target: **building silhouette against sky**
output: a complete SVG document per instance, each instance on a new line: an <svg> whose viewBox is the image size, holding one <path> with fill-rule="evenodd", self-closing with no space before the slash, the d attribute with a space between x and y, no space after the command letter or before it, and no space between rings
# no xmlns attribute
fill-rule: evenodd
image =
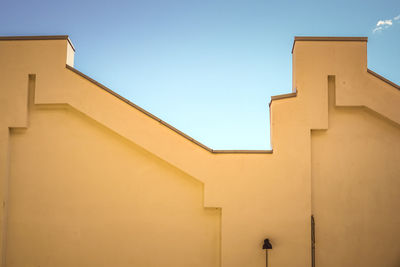
<svg viewBox="0 0 400 267"><path fill-rule="evenodd" d="M265 266L264 240L268 238L272 247L268 252L270 266L398 266L400 262L400 129L400 87L367 68L367 37L296 37L293 44L293 87L291 93L272 97L270 104L271 132L271 150L215 150L199 142L73 68L75 49L67 36L0 37L0 140L1 251L2 266L225 266Z"/></svg>

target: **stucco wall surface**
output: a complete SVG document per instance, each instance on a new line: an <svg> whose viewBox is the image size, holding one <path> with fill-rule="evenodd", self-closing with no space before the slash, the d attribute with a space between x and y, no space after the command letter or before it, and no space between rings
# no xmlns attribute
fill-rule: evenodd
<svg viewBox="0 0 400 267"><path fill-rule="evenodd" d="M293 93L273 98L270 105L272 151L215 151L199 143L74 69L74 48L66 35L55 37L0 38L0 196L3 203L1 211L1 259L4 266L265 266L265 252L261 249L263 238L269 238L274 246L269 252L269 266L312 266L310 217L314 215L316 226L316 246L315 255L317 266L398 266L400 251L400 217L397 211L400 207L400 110L400 89L367 69L366 38L295 38L293 53Z"/></svg>

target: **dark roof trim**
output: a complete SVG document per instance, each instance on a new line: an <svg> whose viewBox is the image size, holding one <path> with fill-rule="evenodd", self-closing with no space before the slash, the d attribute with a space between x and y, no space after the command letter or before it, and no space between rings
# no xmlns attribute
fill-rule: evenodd
<svg viewBox="0 0 400 267"><path fill-rule="evenodd" d="M295 35L291 53L293 54L294 49L296 41L353 41L351 42L358 41L366 42L368 41L368 37L324 37L306 36L296 36Z"/></svg>
<svg viewBox="0 0 400 267"><path fill-rule="evenodd" d="M178 134L199 146L211 153L218 154L271 154L273 150L214 150L201 143L188 135L177 129L171 125L137 105L125 98L98 82L86 75L74 68L66 64L66 68L77 74L92 83L126 103L134 108L167 127Z"/></svg>
<svg viewBox="0 0 400 267"><path fill-rule="evenodd" d="M50 35L48 36L0 36L0 41L15 41L34 40L67 40L68 42L71 46L74 51L75 51L75 48L70 39L68 35Z"/></svg>
<svg viewBox="0 0 400 267"><path fill-rule="evenodd" d="M291 93L278 95L272 96L271 95L271 99L269 103L269 106L271 106L272 101L277 100L289 98L296 97L297 95L297 90L296 88L295 92Z"/></svg>
<svg viewBox="0 0 400 267"><path fill-rule="evenodd" d="M400 90L400 86L389 80L380 75L373 71L369 69L367 69L367 72L371 74L377 78L394 87L399 90Z"/></svg>

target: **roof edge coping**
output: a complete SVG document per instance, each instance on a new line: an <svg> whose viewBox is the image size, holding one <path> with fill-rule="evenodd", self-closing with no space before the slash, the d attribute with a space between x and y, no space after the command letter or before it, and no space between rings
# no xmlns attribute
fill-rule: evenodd
<svg viewBox="0 0 400 267"><path fill-rule="evenodd" d="M294 39L291 53L293 54L294 49L296 41L343 41L362 42L368 42L368 37L334 37L314 36L295 36Z"/></svg>
<svg viewBox="0 0 400 267"><path fill-rule="evenodd" d="M399 90L400 90L400 85L397 84L389 80L375 72L368 68L367 71L370 74L381 80L386 83L394 87Z"/></svg>
<svg viewBox="0 0 400 267"><path fill-rule="evenodd" d="M271 107L272 102L275 100L277 100L289 98L296 97L298 93L297 88L296 88L294 92L285 94L275 95L271 96L271 99L269 103L269 107Z"/></svg>
<svg viewBox="0 0 400 267"><path fill-rule="evenodd" d="M0 36L0 41L17 41L36 40L67 40L68 42L71 46L74 51L75 51L75 48L70 39L68 35L46 35L44 36Z"/></svg>

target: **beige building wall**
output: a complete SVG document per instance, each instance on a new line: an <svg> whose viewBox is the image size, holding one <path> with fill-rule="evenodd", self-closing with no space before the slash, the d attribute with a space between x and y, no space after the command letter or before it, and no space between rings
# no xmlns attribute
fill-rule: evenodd
<svg viewBox="0 0 400 267"><path fill-rule="evenodd" d="M330 76L329 83L329 125L328 130L312 131L312 172L313 211L316 221L317 266L398 266L400 262L400 251L397 242L400 238L400 214L399 210L400 192L400 144L399 140L400 128L398 124L365 107L335 107L335 80Z"/></svg>
<svg viewBox="0 0 400 267"><path fill-rule="evenodd" d="M79 112L67 107L36 106L30 110L29 127L24 129L11 129L10 145L9 205L6 256L6 266L162 266L166 263L172 266L219 266L219 249L220 209L203 208L203 185L192 177L158 158Z"/></svg>
<svg viewBox="0 0 400 267"><path fill-rule="evenodd" d="M293 48L293 93L273 97L270 106L272 151L213 150L193 139L73 68L74 48L66 35L45 37L0 37L0 196L3 201L1 212L1 259L4 266L265 266L265 251L261 249L264 238L269 238L274 248L269 251L269 266L311 266L313 260L311 246L311 214L315 218L316 242L315 257L317 266L399 266L400 244L396 242L400 233L400 217L397 211L400 205L400 132L400 88L367 69L366 38L330 38L296 37Z"/></svg>

